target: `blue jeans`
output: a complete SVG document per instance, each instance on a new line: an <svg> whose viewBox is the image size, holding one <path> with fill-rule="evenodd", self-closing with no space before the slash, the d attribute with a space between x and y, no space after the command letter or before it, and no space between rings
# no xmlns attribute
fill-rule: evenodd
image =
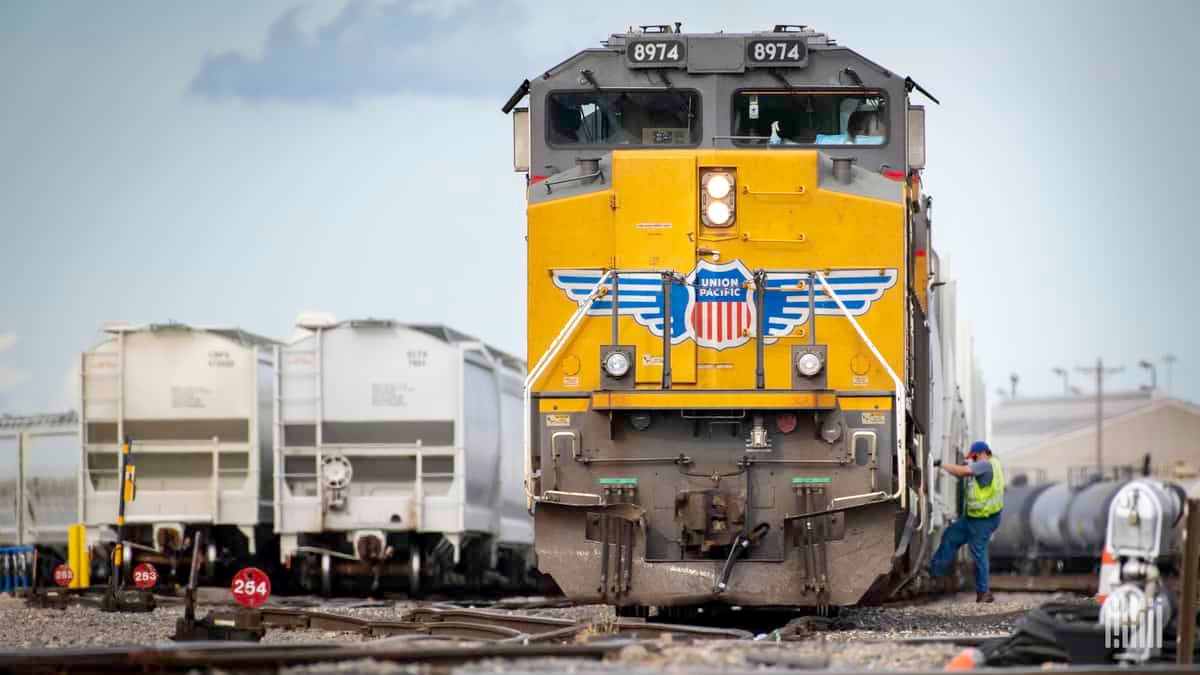
<svg viewBox="0 0 1200 675"><path fill-rule="evenodd" d="M968 545L975 564L975 586L978 593L988 592L989 586L988 582L989 568L987 546L1000 521L1001 512L985 518L961 517L944 531L940 544L931 561L930 572L932 576L941 576L949 573L953 568L958 549L964 544Z"/></svg>

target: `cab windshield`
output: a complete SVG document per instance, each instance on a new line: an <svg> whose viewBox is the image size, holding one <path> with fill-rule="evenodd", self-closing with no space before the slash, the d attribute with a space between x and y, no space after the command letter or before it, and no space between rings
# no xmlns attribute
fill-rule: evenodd
<svg viewBox="0 0 1200 675"><path fill-rule="evenodd" d="M670 91L622 91L558 92L550 94L547 101L547 140L551 146L692 146L699 142L698 114L700 97L694 92Z"/></svg>
<svg viewBox="0 0 1200 675"><path fill-rule="evenodd" d="M735 143L742 145L807 145L812 146L881 145L887 141L887 100L881 93L856 90L852 92L758 91L742 91L734 95L733 135Z"/></svg>

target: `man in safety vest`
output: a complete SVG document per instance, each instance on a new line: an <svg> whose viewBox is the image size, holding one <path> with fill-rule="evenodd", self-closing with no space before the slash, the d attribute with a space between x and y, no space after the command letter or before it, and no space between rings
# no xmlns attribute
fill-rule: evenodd
<svg viewBox="0 0 1200 675"><path fill-rule="evenodd" d="M1005 489L1003 470L986 442L978 441L971 445L967 457L969 462L964 465L945 463L938 460L933 463L951 475L969 478L965 514L944 531L940 544L931 561L931 575L938 576L949 573L953 568L957 552L962 545L967 544L975 564L976 602L995 602L989 587L989 567L987 546L1000 521Z"/></svg>

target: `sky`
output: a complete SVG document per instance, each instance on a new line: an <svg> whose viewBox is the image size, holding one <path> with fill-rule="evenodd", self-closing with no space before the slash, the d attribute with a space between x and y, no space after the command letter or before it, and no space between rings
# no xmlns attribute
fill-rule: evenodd
<svg viewBox="0 0 1200 675"><path fill-rule="evenodd" d="M413 0L144 2L15 1L0 3L0 367L0 414L73 408L78 354L96 343L106 320L234 325L263 335L287 337L300 311L447 323L514 353L524 354L524 179L511 171L511 123L498 109L519 82L633 24L682 22L686 31L751 31L786 22L809 24L898 73L911 75L943 103L928 106L926 190L934 196L934 242L959 282L959 310L972 325L977 356L992 395L1017 372L1020 395L1055 394L1062 384L1050 369L1105 362L1126 367L1105 386L1129 390L1149 381L1138 360L1159 360L1173 353L1172 392L1200 401L1200 277L1193 270L1200 239L1195 197L1200 163L1200 75L1192 68L1200 4L1189 0L1128 2L881 3L677 2L534 3L518 0L439 2ZM1074 373L1072 383L1091 391L1087 377Z"/></svg>

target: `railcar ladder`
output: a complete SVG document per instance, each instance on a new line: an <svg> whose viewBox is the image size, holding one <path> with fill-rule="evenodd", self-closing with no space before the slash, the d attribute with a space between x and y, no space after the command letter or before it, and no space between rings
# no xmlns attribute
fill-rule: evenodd
<svg viewBox="0 0 1200 675"><path fill-rule="evenodd" d="M114 492L122 490L122 478L120 474L120 452L116 454L117 465L110 469L93 468L89 456L88 447L91 443L87 432L87 421L89 417L89 408L91 404L109 404L115 407L116 437L113 442L119 447L123 433L124 422L123 389L123 369L123 349L116 354L116 367L111 370L95 370L89 367L89 359L113 356L107 352L97 353L85 352L81 355L80 366L80 406L79 415L80 433L81 469L79 476L77 509L81 522L87 523L86 503L87 486L84 481L91 483L94 477L110 474L117 477ZM96 388L88 384L101 381L114 381L115 396L89 396L89 389Z"/></svg>
<svg viewBox="0 0 1200 675"><path fill-rule="evenodd" d="M282 510L283 488L287 478L311 478L315 481L318 501L321 505L322 530L324 525L324 490L321 478L323 401L322 396L321 332L319 328L315 336L316 344L314 349L275 348L274 409L275 505L275 521L277 529L282 523ZM312 474L286 474L286 424L283 413L285 404L299 404L312 403L314 412L314 446L316 450ZM306 377L312 378L312 396L284 396L284 379ZM285 364L288 356L307 355L312 358L312 369L310 373L285 373Z"/></svg>

